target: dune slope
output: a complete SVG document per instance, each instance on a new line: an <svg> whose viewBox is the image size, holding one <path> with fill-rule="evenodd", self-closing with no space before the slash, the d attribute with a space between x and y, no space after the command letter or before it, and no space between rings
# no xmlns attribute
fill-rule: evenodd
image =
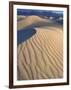
<svg viewBox="0 0 71 90"><path fill-rule="evenodd" d="M45 19L39 17L39 16L31 15L33 16L28 16L24 18L26 19L23 19L17 23L17 29L19 30L28 26L35 23L45 21Z"/></svg>
<svg viewBox="0 0 71 90"><path fill-rule="evenodd" d="M46 28L35 28L37 32L36 33L36 34L21 44L18 45L17 50L18 50L17 55L18 60L17 64L18 76L17 75L18 80L27 80L42 79L47 79L58 78L62 78L63 76L63 32L61 28L53 27L50 27Z"/></svg>

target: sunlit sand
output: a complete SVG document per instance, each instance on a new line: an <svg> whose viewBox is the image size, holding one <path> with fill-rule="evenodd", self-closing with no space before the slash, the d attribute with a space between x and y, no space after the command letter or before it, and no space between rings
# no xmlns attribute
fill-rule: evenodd
<svg viewBox="0 0 71 90"><path fill-rule="evenodd" d="M18 77L17 75L18 80L28 80L43 79L49 79L62 78L63 76L63 30L60 26L60 28L56 26L52 27L54 26L50 27L52 26L48 26L47 28L41 27L37 27L35 28L36 32L36 34L31 37L24 42L18 45L17 50L17 61L18 59L17 63ZM27 24L25 23L26 24L19 26L18 24L18 28L24 27L30 24L28 23L31 23L30 20ZM34 22L34 20L32 19L33 21L31 22ZM26 20L25 22L27 22Z"/></svg>

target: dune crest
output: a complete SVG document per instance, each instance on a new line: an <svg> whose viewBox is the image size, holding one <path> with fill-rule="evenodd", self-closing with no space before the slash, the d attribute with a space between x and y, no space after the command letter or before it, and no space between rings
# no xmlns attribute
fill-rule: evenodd
<svg viewBox="0 0 71 90"><path fill-rule="evenodd" d="M17 24L17 29L19 30L28 26L32 24L45 21L47 19L44 19L38 16L33 15L31 16L26 16L26 18L21 21L20 20Z"/></svg>
<svg viewBox="0 0 71 90"><path fill-rule="evenodd" d="M43 28L35 28L37 32L36 33L35 35L30 38L26 41L21 44L19 44L17 49L18 49L17 55L18 59L18 78L17 76L18 80L28 80L43 79L49 79L62 78L63 76L63 30L52 27L50 28L45 29ZM52 29L54 28L54 30Z"/></svg>

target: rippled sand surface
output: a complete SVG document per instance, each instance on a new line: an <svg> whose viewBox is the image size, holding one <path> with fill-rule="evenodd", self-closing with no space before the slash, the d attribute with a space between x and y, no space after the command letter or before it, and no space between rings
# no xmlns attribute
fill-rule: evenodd
<svg viewBox="0 0 71 90"><path fill-rule="evenodd" d="M18 50L17 53L17 59L18 59L17 63L18 77L17 75L18 80L27 80L42 79L47 79L58 78L62 78L63 76L63 32L62 28L54 27L43 28L39 27L41 28L35 28L36 32L36 34L24 42L18 45L17 50Z"/></svg>

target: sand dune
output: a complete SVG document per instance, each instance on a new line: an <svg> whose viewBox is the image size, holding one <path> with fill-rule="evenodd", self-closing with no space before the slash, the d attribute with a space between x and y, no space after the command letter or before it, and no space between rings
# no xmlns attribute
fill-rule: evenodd
<svg viewBox="0 0 71 90"><path fill-rule="evenodd" d="M31 16L27 16L24 20L23 18L21 22L20 20L17 24L17 29L19 30L28 26L35 23L45 21L45 19L41 18L38 16L33 15Z"/></svg>
<svg viewBox="0 0 71 90"><path fill-rule="evenodd" d="M17 15L17 20L19 21L23 19L25 19L26 16L21 15Z"/></svg>
<svg viewBox="0 0 71 90"><path fill-rule="evenodd" d="M17 54L18 62L17 61L18 65L18 80L27 80L42 79L47 79L58 78L62 78L63 76L63 30L61 28L53 27L49 27L47 28L35 28L37 32L36 33L36 34L21 44L19 44L17 48L18 50ZM36 18L35 16L35 20L32 20L30 19L28 22L28 23L26 21L22 21L28 24L34 22L35 21L36 21L37 16ZM41 20L40 17L39 20Z"/></svg>

